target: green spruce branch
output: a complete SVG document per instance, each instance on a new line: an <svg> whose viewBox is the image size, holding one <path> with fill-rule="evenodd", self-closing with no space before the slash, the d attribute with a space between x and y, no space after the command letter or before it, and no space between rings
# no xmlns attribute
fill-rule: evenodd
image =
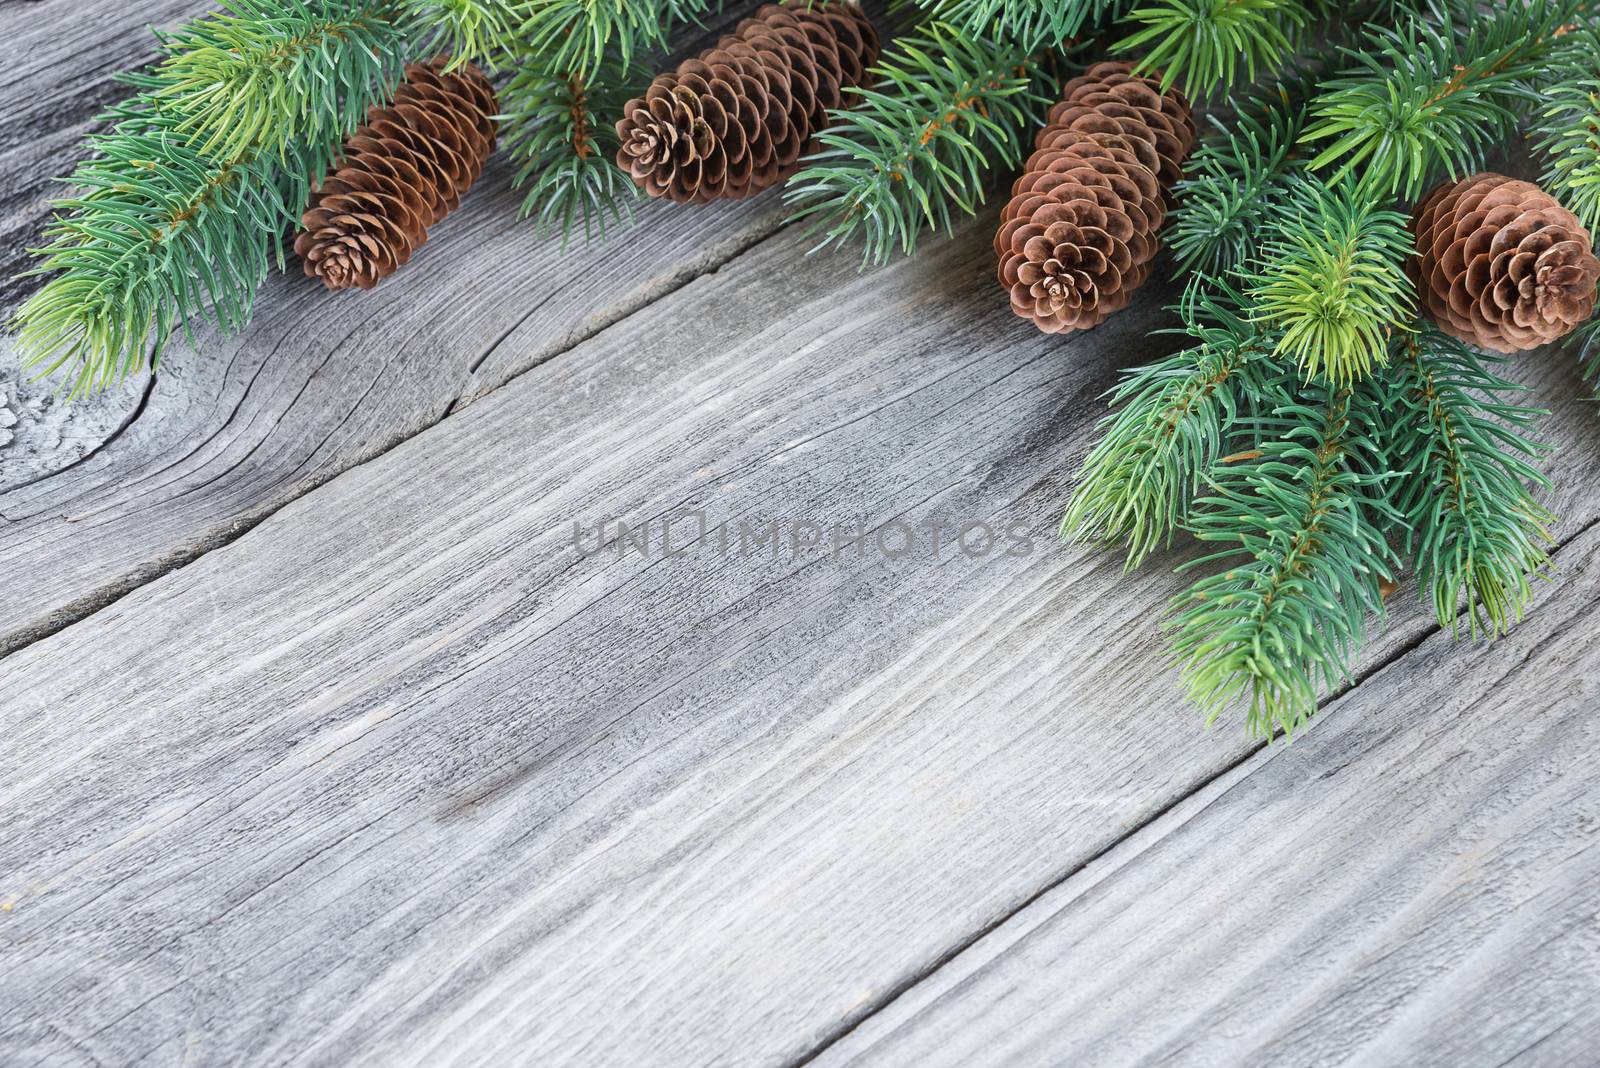
<svg viewBox="0 0 1600 1068"><path fill-rule="evenodd" d="M1403 270L1413 247L1405 215L1376 208L1352 181L1329 186L1299 176L1290 181L1283 208L1264 239L1259 266L1250 272L1251 319L1280 332L1275 352L1296 362L1307 377L1321 377L1337 387L1366 377L1386 359L1387 338L1410 319L1414 303L1413 289Z"/></svg>
<svg viewBox="0 0 1600 1068"><path fill-rule="evenodd" d="M504 121L503 146L518 168L513 176L513 187L528 189L520 209L521 218L534 217L542 233L560 233L564 242L580 227L585 239L606 237L608 221L615 226L631 221L633 203L640 195L635 183L613 162L619 145L613 122L628 99L643 92L646 76L622 69L619 61L609 61L587 74L557 74L535 64L519 69L499 94Z"/></svg>
<svg viewBox="0 0 1600 1068"><path fill-rule="evenodd" d="M522 27L536 9L545 5L548 0L398 0L403 6L408 35L414 40L418 54L426 55L448 53L451 57L451 68L470 62L490 70L499 68L522 48Z"/></svg>
<svg viewBox="0 0 1600 1068"><path fill-rule="evenodd" d="M526 15L517 32L518 59L523 63L534 63L547 71L588 76L609 64L625 71L642 52L666 49L671 31L682 23L699 23L711 7L708 0L526 0Z"/></svg>
<svg viewBox="0 0 1600 1068"><path fill-rule="evenodd" d="M1067 541L1126 542L1128 569L1137 568L1150 554L1171 543L1174 532L1188 522L1191 504L1207 476L1244 424L1259 414L1260 405L1283 393L1275 362L1266 359L1272 342L1236 310L1238 295L1221 286L1215 294L1199 283L1191 285L1179 310L1194 344L1156 362L1129 370L1108 394L1113 411L1100 422L1100 439L1082 464L1060 530Z"/></svg>
<svg viewBox="0 0 1600 1068"><path fill-rule="evenodd" d="M1395 501L1405 520L1407 555L1413 557L1422 597L1431 604L1440 624L1458 633L1464 615L1471 635L1499 636L1520 620L1533 595L1531 583L1546 567L1553 515L1535 500L1529 486L1549 489L1549 481L1533 464L1550 450L1526 435L1543 413L1507 399L1524 389L1489 370L1497 361L1430 327L1398 339L1392 371L1383 382L1386 442L1392 462L1401 473Z"/></svg>
<svg viewBox="0 0 1600 1068"><path fill-rule="evenodd" d="M1272 72L1292 54L1296 37L1311 22L1312 14L1300 0L1157 0L1130 12L1125 20L1142 27L1115 44L1115 52L1144 51L1138 69L1161 74L1163 88L1178 84L1193 96L1206 96L1219 89L1254 80L1258 70Z"/></svg>
<svg viewBox="0 0 1600 1068"><path fill-rule="evenodd" d="M955 31L995 41L1013 42L1028 51L1058 47L1069 38L1105 20L1125 4L1125 0L914 0L931 20L944 23Z"/></svg>
<svg viewBox="0 0 1600 1068"><path fill-rule="evenodd" d="M37 265L26 273L49 278L11 320L23 365L49 373L66 369L75 394L156 364L173 330L209 320L230 334L248 323L257 287L275 258L282 265L281 235L298 220L312 183L325 172L347 130L397 82L406 55L399 27L382 19L380 6L351 0L238 0L162 39L164 58L150 70L128 78L141 92L103 117L111 129L90 139L91 155L67 181L76 191L57 199Z"/></svg>
<svg viewBox="0 0 1600 1068"><path fill-rule="evenodd" d="M1032 129L1050 102L1039 71L1021 45L998 45L938 23L896 41L873 71L875 87L863 91L857 107L832 113L833 123L817 137L820 147L788 181L784 199L794 210L793 218L811 220L810 232L824 235L819 247L859 238L863 245L863 266L885 263L897 251L910 255L924 230L950 230L956 212L971 216L983 201L990 166L1016 168L1027 150Z"/></svg>
<svg viewBox="0 0 1600 1068"><path fill-rule="evenodd" d="M1396 562L1379 524L1387 509L1380 489L1385 476L1375 459L1371 423L1383 414L1366 392L1310 386L1297 401L1259 419L1260 444L1225 461L1211 481L1211 494L1200 500L1188 526L1200 540L1227 546L1182 570L1228 561L1228 569L1201 579L1175 600L1169 626L1188 695L1210 720L1237 703L1247 703L1247 728L1257 734L1297 730L1315 711L1319 688L1345 678L1365 634L1367 616L1382 613L1381 584L1390 579Z"/></svg>
<svg viewBox="0 0 1600 1068"><path fill-rule="evenodd" d="M1170 217L1166 238L1182 271L1221 277L1242 265L1256 253L1263 231L1282 211L1303 161L1297 158L1297 145L1308 115L1307 106L1315 87L1314 79L1304 74L1226 109L1236 113L1230 122L1213 115L1206 117L1214 130L1202 138L1186 168L1189 175L1174 187L1178 205Z"/></svg>
<svg viewBox="0 0 1600 1068"><path fill-rule="evenodd" d="M1600 78L1590 77L1556 82L1545 90L1546 105L1536 119L1537 149L1548 161L1542 180L1544 187L1579 218L1592 235L1600 233ZM1600 55L1594 61L1600 70Z"/></svg>
<svg viewBox="0 0 1600 1068"><path fill-rule="evenodd" d="M1418 196L1438 171L1459 177L1481 166L1485 152L1506 143L1540 97L1536 85L1577 60L1593 34L1587 9L1593 0L1532 0L1494 5L1486 12L1466 4L1466 15L1443 9L1390 26L1372 25L1361 46L1344 50L1349 64L1342 75L1325 83L1313 109L1314 120L1301 140L1324 143L1310 165L1316 169L1334 167L1334 182L1353 175L1377 195Z"/></svg>

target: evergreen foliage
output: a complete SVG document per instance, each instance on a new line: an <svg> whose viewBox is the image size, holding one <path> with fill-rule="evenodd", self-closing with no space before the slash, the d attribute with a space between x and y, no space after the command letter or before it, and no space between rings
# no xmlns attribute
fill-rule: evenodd
<svg viewBox="0 0 1600 1068"><path fill-rule="evenodd" d="M1314 88L1314 79L1304 75L1267 88L1258 96L1228 103L1233 116L1229 123L1214 115L1206 116L1213 132L1202 137L1187 167L1188 176L1174 187L1178 204L1168 224L1167 241L1182 270L1220 277L1243 265L1252 255L1262 234L1293 185L1291 178L1300 168L1295 152L1307 114L1305 104Z"/></svg>
<svg viewBox="0 0 1600 1068"><path fill-rule="evenodd" d="M469 61L490 70L501 66L507 57L519 52L522 26L534 8L542 5L542 0L402 0L407 28L417 43L419 55L447 53L452 56L451 69Z"/></svg>
<svg viewBox="0 0 1600 1068"><path fill-rule="evenodd" d="M1405 215L1376 208L1348 182L1328 186L1297 176L1285 192L1282 214L1266 232L1261 263L1251 278L1252 317L1281 332L1275 351L1296 361L1307 377L1321 376L1335 385L1347 385L1367 377L1386 356L1387 337L1408 318L1415 300L1403 267L1412 245Z"/></svg>
<svg viewBox="0 0 1600 1068"><path fill-rule="evenodd" d="M1014 43L1028 51L1044 47L1054 47L1114 13L1123 4L1123 0L914 0L927 14L930 20L945 23L961 33Z"/></svg>
<svg viewBox="0 0 1600 1068"><path fill-rule="evenodd" d="M670 30L683 23L700 21L710 7L708 0L525 0L528 15L520 27L516 51L521 62L531 62L549 71L593 75L609 62L619 70L627 70L641 53L666 47Z"/></svg>
<svg viewBox="0 0 1600 1068"><path fill-rule="evenodd" d="M898 39L872 71L876 87L862 91L862 102L851 110L835 112L833 123L818 136L820 148L788 182L784 198L795 208L793 218L811 220L812 231L824 234L820 247L859 237L863 246L863 265L885 263L897 250L910 255L924 230L949 230L955 212L971 215L983 200L986 176L992 165L1014 168L1026 154L1033 128L1050 102L1023 46L997 45L935 22L924 30Z"/></svg>
<svg viewBox="0 0 1600 1068"><path fill-rule="evenodd" d="M1160 75L1164 88L1177 83L1193 96L1209 95L1219 87L1230 87L1241 80L1254 81L1258 69L1269 70L1280 64L1292 51L1292 39L1311 21L1311 14L1299 0L1158 0L1130 11L1125 20L1142 27L1115 45L1118 51L1141 50L1140 68Z"/></svg>
<svg viewBox="0 0 1600 1068"><path fill-rule="evenodd" d="M632 180L613 163L619 144L612 119L630 98L642 92L648 80L641 72L622 70L620 60L608 59L598 68L587 73L557 73L529 64L518 69L499 94L504 121L503 147L518 164L512 184L527 191L519 211L523 218L534 217L544 233L560 233L564 242L580 227L585 238L606 236L608 221L617 226L631 220L633 203L641 195Z"/></svg>
<svg viewBox="0 0 1600 1068"><path fill-rule="evenodd" d="M1471 634L1499 635L1520 619L1533 594L1530 581L1545 569L1553 516L1535 500L1529 486L1548 488L1548 480L1534 465L1549 449L1526 435L1542 412L1514 403L1513 396L1522 389L1490 370L1499 361L1429 327L1397 339L1393 373L1380 380L1387 420L1383 423L1390 462L1401 475L1396 502L1405 519L1406 554L1414 558L1419 589L1443 626L1456 630L1463 614Z"/></svg>
<svg viewBox="0 0 1600 1068"><path fill-rule="evenodd" d="M1169 627L1189 698L1211 719L1238 702L1247 705L1247 726L1253 733L1294 732L1315 710L1319 689L1348 677L1348 666L1364 638L1368 615L1382 615L1381 583L1391 579L1397 564L1379 521L1391 508L1383 500L1384 467L1374 434L1383 412L1372 396L1348 388L1311 385L1294 400L1256 418L1259 445L1222 463L1210 478L1210 493L1198 501L1188 527L1200 541L1225 546L1182 570L1226 560L1227 569L1201 579L1175 601Z"/></svg>
<svg viewBox="0 0 1600 1068"><path fill-rule="evenodd" d="M404 59L404 39L383 6L358 0L238 0L160 40L165 55L151 70L126 78L140 93L102 117L111 128L90 141L91 155L68 180L75 191L58 199L34 273L51 277L18 311L12 324L24 366L65 371L75 393L102 386L156 363L173 330L209 319L225 332L236 332L248 322L256 290L273 258L282 261L281 235L297 221L312 183L323 175L345 133L397 82Z"/></svg>
<svg viewBox="0 0 1600 1068"><path fill-rule="evenodd" d="M1496 4L1463 16L1446 7L1401 19L1399 26L1371 25L1360 47L1346 49L1346 72L1324 83L1313 108L1313 121L1302 137L1305 142L1327 142L1311 162L1313 169L1338 165L1331 175L1335 181L1354 174L1377 195L1419 196L1438 172L1460 177L1480 167L1486 151L1506 143L1540 97L1537 86L1581 58L1584 40L1593 38L1589 0L1529 0L1525 3Z"/></svg>
<svg viewBox="0 0 1600 1068"><path fill-rule="evenodd" d="M1242 298L1222 285L1215 293L1206 281L1191 284L1180 307L1192 345L1168 357L1128 371L1108 395L1114 411L1102 421L1100 440L1082 464L1062 525L1063 536L1074 541L1127 541L1127 568L1137 568L1149 554L1169 544L1175 532L1188 521L1190 507L1212 467L1236 438L1241 421L1251 418L1269 398L1285 398L1281 372L1267 358L1273 342L1236 310Z"/></svg>
<svg viewBox="0 0 1600 1068"><path fill-rule="evenodd" d="M1545 90L1546 106L1537 118L1538 150L1548 161L1541 185L1579 218L1592 235L1600 233L1600 59L1592 66L1597 76L1556 81Z"/></svg>

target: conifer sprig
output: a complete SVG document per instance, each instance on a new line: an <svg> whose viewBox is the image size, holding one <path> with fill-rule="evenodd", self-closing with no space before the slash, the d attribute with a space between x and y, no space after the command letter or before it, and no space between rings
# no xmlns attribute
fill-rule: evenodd
<svg viewBox="0 0 1600 1068"><path fill-rule="evenodd" d="M1537 119L1538 149L1548 162L1542 179L1543 186L1582 221L1591 234L1600 234L1600 76L1557 81L1546 89L1546 104ZM1600 56L1596 68L1600 71Z"/></svg>
<svg viewBox="0 0 1600 1068"><path fill-rule="evenodd" d="M863 266L883 264L897 251L910 255L924 230L949 230L957 213L971 215L982 201L989 167L1015 168L1026 152L1032 129L1050 102L1037 67L1030 63L1025 48L1015 44L998 45L937 23L897 40L874 69L875 87L862 91L858 107L833 113L833 123L817 137L820 148L788 182L784 198L794 209L793 218L810 220L812 232L824 235L819 247L860 237L863 245Z"/></svg>
<svg viewBox="0 0 1600 1068"><path fill-rule="evenodd" d="M1247 728L1257 734L1297 730L1315 711L1319 687L1348 677L1350 664L1365 635L1367 616L1383 612L1380 584L1391 577L1396 562L1379 525L1389 507L1383 502L1381 462L1375 462L1371 422L1381 414L1366 393L1312 386L1296 401L1258 420L1259 445L1222 465L1188 525L1200 540L1227 546L1182 570L1229 560L1228 569L1201 579L1175 600L1169 626L1187 692L1210 720L1235 703L1247 702Z"/></svg>
<svg viewBox="0 0 1600 1068"><path fill-rule="evenodd" d="M626 71L636 56L653 49L665 49L670 31L683 23L699 23L710 7L709 0L528 0L525 19L518 30L518 49L525 61L532 62L548 71L591 75L608 62Z"/></svg>
<svg viewBox="0 0 1600 1068"><path fill-rule="evenodd" d="M21 361L46 373L66 368L76 394L157 363L171 332L208 319L230 334L249 322L256 290L274 257L282 265L281 235L297 221L313 181L325 173L346 131L393 87L407 54L400 28L378 17L379 6L359 0L290 0L270 7L259 0L238 0L162 39L165 58L150 70L129 78L142 92L104 115L111 129L90 139L91 155L67 181L76 191L54 201L55 214L30 275L50 276L13 318ZM297 92L306 93L313 107L286 106Z"/></svg>
<svg viewBox="0 0 1600 1068"><path fill-rule="evenodd" d="M393 4L375 0L234 0L224 8L166 35L156 30L163 57L152 72L126 74L120 79L142 91L152 110L176 117L170 129L204 156L232 158L253 150L281 155L298 141L325 139L330 130L341 133L362 121L374 87L392 87L400 77L403 58Z"/></svg>
<svg viewBox="0 0 1600 1068"><path fill-rule="evenodd" d="M527 65L518 70L499 94L505 121L502 145L519 166L513 177L513 186L528 189L519 211L522 218L534 217L542 233L559 233L564 242L579 228L585 239L606 237L608 225L622 225L632 219L633 203L641 196L636 185L613 161L619 145L613 122L627 100L642 92L648 79L642 72L623 70L619 61L609 59L589 73L554 74L541 66Z"/></svg>
<svg viewBox="0 0 1600 1068"><path fill-rule="evenodd" d="M429 55L446 53L451 56L450 69L471 62L487 69L497 69L522 48L521 27L535 8L547 0L399 0L403 3L408 32L416 42L419 54Z"/></svg>
<svg viewBox="0 0 1600 1068"><path fill-rule="evenodd" d="M1532 597L1531 581L1540 576L1547 562L1553 516L1535 498L1529 487L1549 488L1549 480L1533 465L1549 448L1527 435L1543 412L1515 403L1512 397L1523 389L1490 370L1497 361L1442 333L1426 326L1397 340L1392 370L1383 380L1386 445L1400 477L1395 501L1406 522L1406 555L1413 557L1421 595L1432 607L1441 625L1458 633L1463 615L1471 635L1498 636L1519 620Z"/></svg>
<svg viewBox="0 0 1600 1068"><path fill-rule="evenodd" d="M1028 50L1054 47L1116 11L1127 0L914 0L933 20L941 22L958 31L992 40L1013 42Z"/></svg>
<svg viewBox="0 0 1600 1068"><path fill-rule="evenodd" d="M1219 285L1216 295L1200 282L1191 285L1178 309L1195 344L1159 361L1129 370L1108 394L1113 411L1100 422L1100 439L1081 467L1060 530L1069 541L1127 542L1127 568L1137 568L1149 554L1170 543L1174 532L1187 522L1190 507L1206 476L1234 438L1241 421L1255 415L1267 400L1284 393L1275 361L1267 360L1273 342L1235 310L1239 295Z"/></svg>
<svg viewBox="0 0 1600 1068"><path fill-rule="evenodd" d="M1370 374L1386 358L1387 338L1409 319L1416 299L1403 266L1413 247L1405 215L1376 208L1351 181L1328 186L1301 176L1290 179L1284 206L1266 235L1259 265L1251 273L1252 319L1280 332L1276 352L1295 361L1307 377L1321 377L1334 385L1347 385Z"/></svg>
<svg viewBox="0 0 1600 1068"><path fill-rule="evenodd" d="M1303 77L1268 89L1259 96L1226 109L1236 113L1231 123L1208 115L1213 132L1202 138L1186 169L1189 174L1173 190L1178 203L1170 219L1167 239L1181 270L1219 277L1242 265L1255 253L1265 227L1283 208L1286 195L1293 187L1289 177L1300 169L1295 150L1307 116L1306 102L1315 86L1311 78Z"/></svg>
<svg viewBox="0 0 1600 1068"><path fill-rule="evenodd" d="M1293 38L1311 21L1311 14L1300 0L1155 0L1128 13L1126 20L1142 27L1116 44L1116 51L1144 50L1139 69L1161 73L1163 89L1177 83L1193 96L1203 96L1243 81L1254 81L1258 69L1271 72L1291 53Z"/></svg>
<svg viewBox="0 0 1600 1068"><path fill-rule="evenodd" d="M1344 50L1349 64L1342 75L1326 83L1313 108L1314 120L1301 139L1324 144L1310 165L1318 169L1337 166L1331 176L1336 181L1353 174L1377 195L1417 197L1439 171L1458 177L1480 167L1485 152L1506 142L1540 96L1535 87L1583 51L1576 37L1592 37L1592 30L1573 31L1590 0L1527 0L1454 16L1448 8L1404 20L1399 27L1373 25L1360 46Z"/></svg>

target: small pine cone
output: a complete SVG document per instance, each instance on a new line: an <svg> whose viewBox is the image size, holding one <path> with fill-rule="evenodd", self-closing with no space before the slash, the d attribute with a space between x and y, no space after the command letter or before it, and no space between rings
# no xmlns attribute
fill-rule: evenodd
<svg viewBox="0 0 1600 1068"><path fill-rule="evenodd" d="M1062 101L1054 106L1003 212L995 240L1000 283L1008 289L1013 311L1050 333L1092 328L1129 304L1133 292L1146 281L1159 246L1158 233L1169 207L1169 191L1195 141L1195 129L1187 101L1173 90L1162 94L1157 81L1132 74L1128 63L1100 63L1065 85Z"/></svg>
<svg viewBox="0 0 1600 1068"><path fill-rule="evenodd" d="M1533 349L1566 335L1593 313L1600 276L1600 260L1594 255L1591 237L1576 217L1536 185L1489 172L1437 186L1415 209L1411 226L1418 251L1407 264L1425 312L1448 334L1503 354Z"/></svg>
<svg viewBox="0 0 1600 1068"><path fill-rule="evenodd" d="M616 126L621 142L616 161L649 195L684 203L704 203L721 198L742 198L786 179L811 146L814 135L827 124L827 111L849 105L880 50L876 30L853 2L790 8L768 3L700 57L683 61L674 72L656 77L643 97L628 101Z"/></svg>
<svg viewBox="0 0 1600 1068"><path fill-rule="evenodd" d="M347 137L338 166L313 193L294 246L308 276L320 278L329 290L356 287L367 290L408 262L415 250L426 242L428 229L454 209L478 177L495 144L496 99L490 83L479 69L469 64L445 74L445 58L409 65L390 106L370 109L367 122Z"/></svg>

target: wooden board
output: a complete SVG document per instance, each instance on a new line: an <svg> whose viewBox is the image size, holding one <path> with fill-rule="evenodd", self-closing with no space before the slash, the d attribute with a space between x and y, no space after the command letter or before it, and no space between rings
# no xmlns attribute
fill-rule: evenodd
<svg viewBox="0 0 1600 1068"><path fill-rule="evenodd" d="M1462 647L1440 633L1326 709L1308 737L1260 753L1011 918L814 1060L816 1067L850 1064L1349 1065L1513 1065L1588 1068L1600 1050L1600 800L1600 642L1600 526L1591 525L1558 554L1562 581L1547 588L1530 620L1500 644Z"/></svg>
<svg viewBox="0 0 1600 1068"><path fill-rule="evenodd" d="M331 1062L789 1063L826 1045L986 929L1254 750L1233 725L1207 733L1174 697L1153 624L1177 583L1158 566L1129 578L1114 555L1055 547L1050 534L1101 392L1119 364L1148 353L1162 291L1091 335L1050 339L1008 314L988 273L988 215L914 261L862 278L842 258L802 260L799 235L783 232L285 508L245 535L0 663L4 708L0 848L7 959L0 1022L18 1048L50 1054L70 1035L96 1056ZM1036 535L1028 554L832 553L830 547L723 555L713 540L676 556L577 552L571 527L618 515L634 523L697 507L714 523L987 521ZM1575 465L1561 492L1570 534L1596 515L1593 478ZM1399 657L1430 626L1405 604L1368 664ZM1570 412L1553 428L1568 452L1595 447L1594 420ZM1543 397L1567 374L1544 362Z"/></svg>
<svg viewBox="0 0 1600 1068"><path fill-rule="evenodd" d="M0 407L18 413L0 444L0 562L9 608L0 636L0 1064L799 1064L1107 1051L1137 1063L1384 1062L1577 1064L1595 1036L1579 1010L1593 999L1592 940L1595 735L1574 709L1591 694L1599 423L1568 362L1532 356L1517 367L1553 415L1562 575L1529 628L1491 650L1446 649L1407 587L1326 721L1291 748L1264 752L1229 722L1207 733L1177 700L1156 632L1182 548L1128 577L1114 554L1057 547L1052 529L1116 368L1157 354L1163 288L1091 335L1048 339L1008 314L990 272L993 209L911 261L863 277L848 254L810 257L773 196L709 213L657 207L620 243L565 255L518 223L500 166L409 269L365 301L276 279L249 334L174 356L157 377L87 406L46 404L0 360ZM57 57L71 86L127 62L125 31L94 36L86 13ZM627 547L615 520L650 529L648 554ZM43 85L38 65L3 85L17 99ZM1088 1004L1073 978L1123 982Z"/></svg>

